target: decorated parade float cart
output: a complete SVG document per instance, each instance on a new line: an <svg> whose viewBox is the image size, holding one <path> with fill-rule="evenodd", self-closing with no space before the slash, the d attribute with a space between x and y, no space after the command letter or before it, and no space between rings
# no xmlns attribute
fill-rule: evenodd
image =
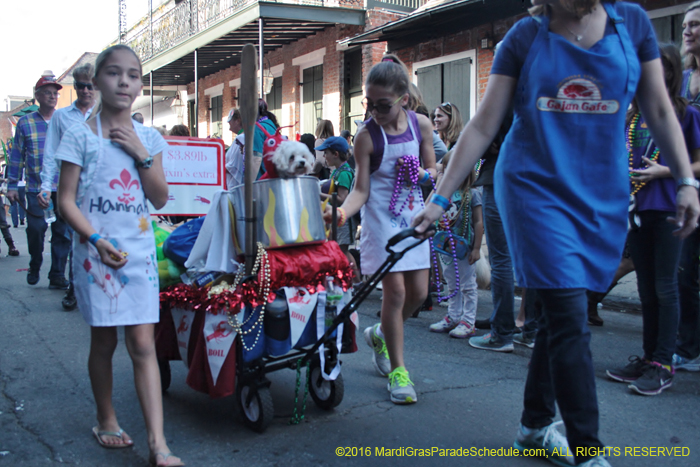
<svg viewBox="0 0 700 467"><path fill-rule="evenodd" d="M389 256L385 263L354 295L350 292L352 272L347 259L335 241L328 241L322 215L318 180L308 176L253 181L256 175L246 169L245 184L207 195L209 207L186 263L185 281L161 290L161 319L156 329L156 345L163 391L167 390L171 381L170 360L182 360L188 368L187 385L216 398L234 395L246 425L258 432L264 431L273 418L274 412L267 374L288 367L297 371L294 424L303 418L303 410L298 414L296 400L302 390L305 404L306 391L320 408L330 410L342 402L344 391L339 355L357 350L355 337L358 326L357 307L405 253L422 242L417 240L398 253L391 248L414 233L410 228L390 240L387 249ZM241 111L247 141L253 141L253 126L257 113L257 94L255 90L255 48L249 45L244 48L242 60ZM245 162L252 160L252 145L246 145ZM300 379L305 367L305 383ZM334 227L329 235L334 239Z"/></svg>

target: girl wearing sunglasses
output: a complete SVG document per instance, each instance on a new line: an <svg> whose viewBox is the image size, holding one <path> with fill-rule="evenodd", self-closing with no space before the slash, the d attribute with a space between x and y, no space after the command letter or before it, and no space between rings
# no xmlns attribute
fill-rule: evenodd
<svg viewBox="0 0 700 467"><path fill-rule="evenodd" d="M414 216L422 209L423 203L419 184L430 185L435 173L435 158L432 141L432 125L427 117L404 109L409 99L409 77L405 67L396 57L388 55L371 69L367 77L365 107L371 117L355 136L356 179L354 187L339 210L340 225L362 209L361 266L363 274L372 275L387 258L385 247L389 239L400 231L409 227ZM403 352L404 342L403 323L423 302L428 294L429 246L425 242L412 250L398 262L383 280L383 297L380 322L364 331L366 342L373 350L373 361L376 369L383 376L389 376L388 388L392 402L399 404L410 404L418 400L404 363ZM413 241L409 238L395 247L399 251ZM329 207L324 216L327 222L332 221ZM420 159L424 167L418 166Z"/></svg>

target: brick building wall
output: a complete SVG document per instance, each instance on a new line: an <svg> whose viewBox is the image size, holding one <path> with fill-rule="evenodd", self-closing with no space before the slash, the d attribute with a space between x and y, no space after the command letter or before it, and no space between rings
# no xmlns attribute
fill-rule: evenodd
<svg viewBox="0 0 700 467"><path fill-rule="evenodd" d="M29 103L25 102L25 103L16 107L5 112L0 112L0 139L6 143L9 140L13 138L13 126L11 122L11 119L16 122L18 119L17 117L13 117L13 114L18 112L23 109L24 109L32 104L32 100ZM2 150L0 146L0 154L2 154Z"/></svg>
<svg viewBox="0 0 700 467"><path fill-rule="evenodd" d="M366 12L366 23L364 27L340 25L335 26L266 54L265 59L266 66L274 67L283 64L282 79L282 109L277 116L282 125L294 125L292 129L284 131L287 136L294 137L300 130L301 108L301 67L292 64L295 57L300 57L325 47L326 53L323 58L324 82L323 118L331 120L337 133L341 130L342 117L345 113L344 108L343 52L336 49L337 41L375 28L405 16L396 12L374 9ZM502 39L515 22L528 14L517 15L426 41L413 46L393 50L411 69L414 63L472 50L476 56L473 78L476 82L476 100L480 101L486 88L494 54L493 47L481 48L481 38L490 37L493 45ZM237 105L237 89L230 86L229 82L240 78L240 66L238 65L201 79L199 83L199 136L204 137L212 133L209 97L204 94L205 90L223 83L223 118ZM372 66L380 60L386 50L386 42L362 45L362 75L364 79ZM682 0L644 0L638 2L648 10L690 4ZM188 86L188 94L194 93L194 82ZM231 138L224 124L224 134L227 141Z"/></svg>
<svg viewBox="0 0 700 467"><path fill-rule="evenodd" d="M287 136L294 137L300 131L302 86L301 85L301 67L293 65L294 59L324 48L326 52L323 58L323 118L332 121L336 134L340 133L342 118L344 114L344 97L345 93L343 76L344 52L337 50L337 41L356 35L404 16L399 13L383 10L371 10L366 13L366 27L344 25L340 24L271 52L265 54L265 67L274 68L283 64L282 77L282 109L276 115L281 125L293 125L292 129L282 130ZM225 118L231 109L237 107L237 89L228 85L232 81L240 79L240 65L236 65L199 80L199 137L206 137L212 133L209 96L205 95L205 90L223 83L223 109L222 114ZM380 60L386 48L385 43L363 45L363 78L372 66ZM228 129L224 124L224 139L229 144L230 136ZM194 93L194 83L190 83L187 88L188 95Z"/></svg>
<svg viewBox="0 0 700 467"><path fill-rule="evenodd" d="M327 28L321 32L265 54L265 66L272 68L283 65L282 75L282 111L276 115L281 125L293 125L292 129L286 130L287 136L291 137L300 131L301 79L301 67L293 65L293 59L324 48L326 52L323 58L323 91L324 95L323 118L331 120L337 133L339 132L342 113L342 97L344 93L342 76L343 72L343 52L336 50L336 41L361 33L362 27L339 25ZM209 98L204 94L205 90L223 83L223 115L227 116L231 109L237 107L237 89L228 85L232 81L240 79L240 65L236 65L199 80L199 137L205 137L211 133L211 123ZM189 83L188 94L194 94L194 83Z"/></svg>
<svg viewBox="0 0 700 467"><path fill-rule="evenodd" d="M411 70L413 63L427 60L470 50L476 50L476 62L477 102L481 100L485 91L493 60L494 48L481 49L481 39L488 37L493 39L493 45L504 38L510 28L519 20L528 14L523 14L484 24L477 27L426 41L413 46L389 51L398 55ZM688 0L643 0L636 2L648 11L680 5L689 5ZM367 59L369 67L378 60L376 54L370 55L368 51ZM378 44L374 44L375 49Z"/></svg>
<svg viewBox="0 0 700 467"><path fill-rule="evenodd" d="M494 48L481 48L481 39L488 37L493 39L492 46L503 38L512 25L526 15L524 14L485 24L474 28L432 39L413 46L392 50L407 66L411 70L414 63L467 51L475 50L476 54L475 73L474 78L477 84L477 102L481 99L486 88L494 54Z"/></svg>
<svg viewBox="0 0 700 467"><path fill-rule="evenodd" d="M689 5L693 2L688 2L688 0L625 0L640 4L645 10L649 11L657 9L670 7L680 5Z"/></svg>
<svg viewBox="0 0 700 467"><path fill-rule="evenodd" d="M13 137L12 129L12 125L10 121L13 112L17 112L17 109L13 109L12 111L8 112L0 112L0 139L4 142L6 142ZM1 153L1 147L0 150Z"/></svg>

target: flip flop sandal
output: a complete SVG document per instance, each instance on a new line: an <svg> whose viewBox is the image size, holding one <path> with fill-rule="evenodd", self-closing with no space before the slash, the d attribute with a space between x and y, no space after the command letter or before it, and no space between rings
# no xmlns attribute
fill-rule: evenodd
<svg viewBox="0 0 700 467"><path fill-rule="evenodd" d="M171 457L177 457L172 452L166 453L160 452L156 452L158 453L153 453L149 459L149 465L157 467L180 467L185 466L185 463L181 461L177 463L172 464L167 461ZM158 456L162 457L164 463L158 464Z"/></svg>
<svg viewBox="0 0 700 467"><path fill-rule="evenodd" d="M92 428L93 434L100 445L101 446L108 449L119 449L124 448L133 447L133 442L126 442L123 438L124 431L121 428L118 432L106 431L99 431L98 427L96 426ZM102 438L104 436L110 436L118 438L123 442L116 444L110 444L106 443Z"/></svg>

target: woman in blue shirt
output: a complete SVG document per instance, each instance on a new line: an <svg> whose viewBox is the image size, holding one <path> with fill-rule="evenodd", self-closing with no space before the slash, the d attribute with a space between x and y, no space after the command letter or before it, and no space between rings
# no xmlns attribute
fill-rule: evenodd
<svg viewBox="0 0 700 467"><path fill-rule="evenodd" d="M600 452L604 445L598 438L598 408L590 346L590 331L586 323L586 290L606 291L621 258L626 234L629 179L624 141L625 111L636 93L643 115L679 186L676 202L676 234L684 238L694 229L700 210L697 187L691 171L681 129L666 92L655 37L647 15L637 4L601 2L597 0L532 0L536 6L531 17L521 20L508 32L496 56L483 101L457 142L455 156L459 163L453 164L426 209L413 220L421 233L441 215L449 197L490 144L511 104L514 109L514 123L502 147L494 177L496 195L519 285L536 289L544 305L525 389L524 408L515 444L516 449L545 448L550 461L564 465L572 461L559 453L571 452L580 466L609 466ZM566 427L566 441L552 423L557 403Z"/></svg>

